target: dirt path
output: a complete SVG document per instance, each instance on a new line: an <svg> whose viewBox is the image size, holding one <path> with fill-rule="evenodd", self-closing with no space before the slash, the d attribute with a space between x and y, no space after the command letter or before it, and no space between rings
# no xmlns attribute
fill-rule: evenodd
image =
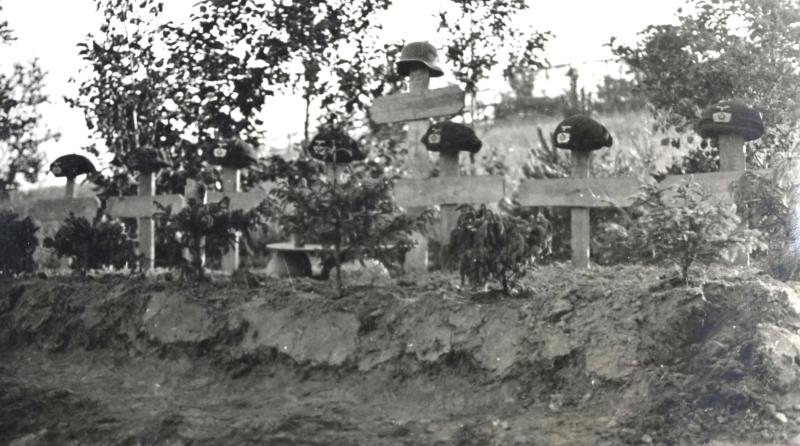
<svg viewBox="0 0 800 446"><path fill-rule="evenodd" d="M449 444L472 445L507 444L584 445L603 444L603 429L608 431L609 417L599 416L596 405L555 413L544 403L520 402L515 399L516 390L497 383L477 398L475 383L463 377L451 376L444 380L422 376L410 379L374 374L342 377L331 371L314 371L303 374L275 371L275 367L260 367L240 379L230 379L211 366L194 361L147 358L115 359L104 353L51 354L36 352L2 354L0 413L2 431L0 444L16 439L18 445L65 444L174 445L183 444L232 445L255 444L284 445L418 445Z"/></svg>

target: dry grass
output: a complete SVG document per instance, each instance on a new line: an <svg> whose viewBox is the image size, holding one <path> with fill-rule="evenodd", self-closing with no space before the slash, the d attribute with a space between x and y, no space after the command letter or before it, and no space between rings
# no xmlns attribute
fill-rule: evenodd
<svg viewBox="0 0 800 446"><path fill-rule="evenodd" d="M654 120L647 111L637 113L598 115L592 116L606 126L614 137L613 147L595 152L593 159L593 175L597 177L612 177L629 176L642 177L648 174L663 172L676 160L685 155L688 141L697 137L687 133L683 134L658 132L653 130ZM508 167L505 173L509 181L515 184L523 177L522 166L545 149L536 129L541 129L547 144L550 145L550 136L561 119L557 117L538 116L523 120L509 121L480 125L476 129L478 135L484 143L484 148L476 158L476 164L484 166L499 162ZM672 138L679 138L682 142L680 150L663 142ZM569 152L558 149L558 156L567 166L569 162ZM487 168L477 168L478 173L486 173Z"/></svg>

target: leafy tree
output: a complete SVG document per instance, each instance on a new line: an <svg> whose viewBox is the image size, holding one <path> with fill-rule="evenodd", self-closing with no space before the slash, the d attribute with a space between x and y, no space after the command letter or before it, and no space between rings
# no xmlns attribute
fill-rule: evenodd
<svg viewBox="0 0 800 446"><path fill-rule="evenodd" d="M78 44L80 54L87 63L76 97L67 99L70 104L84 112L87 126L99 142L85 148L91 153L98 154L105 150L114 155L111 174L97 178L104 195L132 194L135 190L135 178L133 174L138 166L136 160L143 151L158 152L176 167L196 171L196 166L176 160L177 151L183 143L180 124L174 120L176 112L170 108L168 99L174 96L178 82L156 51L157 22L155 18L163 8L162 2L145 0L138 6L127 0L96 0L97 8L102 10L104 19L99 35L90 35L85 42ZM158 183L159 192L164 192L165 180L163 176Z"/></svg>
<svg viewBox="0 0 800 446"><path fill-rule="evenodd" d="M277 91L290 92L293 78L302 80L309 101L321 98L321 106L338 113L364 112L367 101L384 91L385 53L372 50L369 30L374 28L373 15L389 3L382 0L362 0L358 2L259 2L248 0L201 2L196 4L188 24L164 23L159 17L164 2L157 0L95 0L106 17L99 36L93 36L82 45L81 52L88 64L79 97L72 100L73 105L83 109L90 127L106 148L115 155L115 173L103 179L102 187L115 193L131 193L131 161L142 151L155 151L165 157L173 167L159 176L158 189L180 193L187 177L199 178L206 184L213 185L217 178L215 170L204 163L205 158L214 148L232 138L238 138L256 146L263 133L263 123L259 118L268 97ZM311 69L319 64L319 78ZM243 184L253 183L249 178L243 178ZM89 148L97 153L101 146ZM305 68L296 73L297 65Z"/></svg>
<svg viewBox="0 0 800 446"><path fill-rule="evenodd" d="M477 102L478 83L489 76L495 67L503 63L503 74L508 78L532 68L540 68L545 66L541 52L550 34L535 31L529 27L517 26L514 22L520 12L525 10L530 6L523 0L452 0L448 8L439 13L439 30L447 39L445 53L447 59L454 67L453 74L470 96L471 105L470 112L474 122Z"/></svg>
<svg viewBox="0 0 800 446"><path fill-rule="evenodd" d="M641 42L633 46L611 44L614 53L630 66L638 77L642 91L653 106L666 115L666 124L680 128L689 127L698 121L700 112L704 107L725 99L740 98L762 109L769 132L760 142L753 144L750 161L759 167L765 165L775 150L784 150L792 146L792 132L797 125L800 93L800 47L796 44L800 38L800 27L793 25L800 21L800 4L795 0L739 0L735 1L693 0L687 10L678 10L678 25L649 26L641 34Z"/></svg>
<svg viewBox="0 0 800 446"><path fill-rule="evenodd" d="M592 108L602 113L624 113L643 110L647 107L647 100L639 88L634 80L622 78L616 78L606 75L603 80L603 83L598 86L597 95L597 101L592 104Z"/></svg>
<svg viewBox="0 0 800 446"><path fill-rule="evenodd" d="M40 144L58 137L43 125L39 107L49 100L43 90L45 74L35 60L27 64L14 63L10 72L0 73L0 197L7 195L9 191L14 190L18 185L18 176L22 175L26 181L35 182L41 169L43 160L42 156L38 151ZM1 21L0 26L0 45L7 44L15 40L7 21Z"/></svg>
<svg viewBox="0 0 800 446"><path fill-rule="evenodd" d="M391 182L382 172L383 167L372 161L352 163L343 170L326 177L319 176L317 167L322 163L297 160L286 164L277 175L278 187L272 191L282 209L278 220L286 233L298 235L301 242L321 243L323 247L323 278L327 279L330 272L335 270L337 286L340 294L345 290L341 275L341 264L346 261L374 259L390 266L414 245L410 235L415 231L423 231L433 218L431 212L425 212L414 218L402 213L392 198Z"/></svg>

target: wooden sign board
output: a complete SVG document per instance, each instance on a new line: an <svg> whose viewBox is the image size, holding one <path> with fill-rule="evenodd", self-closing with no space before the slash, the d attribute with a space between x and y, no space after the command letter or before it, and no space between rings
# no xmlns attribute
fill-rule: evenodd
<svg viewBox="0 0 800 446"><path fill-rule="evenodd" d="M264 191L251 191L249 192L240 192L229 194L222 192L209 192L207 195L207 202L212 203L219 202L223 197L228 196L230 199L230 210L248 210L256 207L263 201L268 198L268 193Z"/></svg>
<svg viewBox="0 0 800 446"><path fill-rule="evenodd" d="M0 210L8 209L20 216L27 216L31 207L35 204L35 200L16 200L12 201L8 200L2 200L0 203Z"/></svg>
<svg viewBox="0 0 800 446"><path fill-rule="evenodd" d="M100 206L100 201L95 197L87 197L89 198L57 199L38 200L30 207L30 216L34 219L41 221L60 221L65 219L72 213L77 217L82 217L91 221L94 219Z"/></svg>
<svg viewBox="0 0 800 446"><path fill-rule="evenodd" d="M157 202L163 206L170 206L174 214L184 207L184 197L181 195L157 195L155 196L134 196L112 197L107 200L107 213L113 217L124 218L149 218L155 213L161 211L153 202Z"/></svg>
<svg viewBox="0 0 800 446"><path fill-rule="evenodd" d="M562 179L536 180L523 180L518 190L518 200L522 206L539 207L558 207L597 208L618 206L622 207L630 205L638 192L640 183L637 179L629 178L591 178L587 179L569 178Z"/></svg>
<svg viewBox="0 0 800 446"><path fill-rule="evenodd" d="M504 178L500 176L476 176L474 177L436 177L424 179L405 179L396 181L394 188L395 200L401 207L422 207L434 205L493 203L504 198L505 194Z"/></svg>
<svg viewBox="0 0 800 446"><path fill-rule="evenodd" d="M744 173L741 171L725 171L721 172L702 173L686 175L676 175L666 177L660 184L661 188L674 187L688 180L699 183L712 200L717 201L733 202L733 198L730 192L730 185L739 180ZM765 173L768 171L758 171L758 173Z"/></svg>
<svg viewBox="0 0 800 446"><path fill-rule="evenodd" d="M404 93L376 98L370 110L370 116L375 123L387 123L420 120L435 117L452 115L460 113L464 107L465 93L457 86L450 86L442 88L412 93Z"/></svg>

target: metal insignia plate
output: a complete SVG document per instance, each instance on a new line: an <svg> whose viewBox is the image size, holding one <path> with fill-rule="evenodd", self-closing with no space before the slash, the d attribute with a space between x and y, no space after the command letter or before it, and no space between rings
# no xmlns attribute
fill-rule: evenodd
<svg viewBox="0 0 800 446"><path fill-rule="evenodd" d="M714 122L721 123L727 123L731 122L732 116L732 114L727 112L717 112L712 115L712 119Z"/></svg>

